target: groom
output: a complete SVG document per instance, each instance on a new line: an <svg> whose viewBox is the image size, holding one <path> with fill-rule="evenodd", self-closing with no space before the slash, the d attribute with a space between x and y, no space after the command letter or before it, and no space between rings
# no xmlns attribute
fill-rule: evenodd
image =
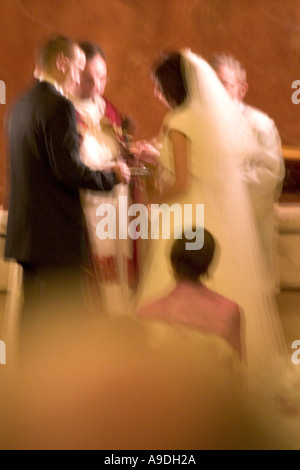
<svg viewBox="0 0 300 470"><path fill-rule="evenodd" d="M79 188L106 191L110 191L118 182L128 182L129 172L125 165L117 164L108 172L92 171L80 161L75 110L73 104L66 98L80 81L80 76L85 66L85 55L78 45L68 38L59 36L49 39L40 49L37 59L37 68L39 72L39 80L31 90L17 102L10 117L9 130L10 156L10 201L5 256L9 259L15 259L23 268L23 284L24 296L23 321L37 311L39 316L46 310L52 315L61 310L76 307L80 310L82 271L85 255L85 231L79 195Z"/></svg>

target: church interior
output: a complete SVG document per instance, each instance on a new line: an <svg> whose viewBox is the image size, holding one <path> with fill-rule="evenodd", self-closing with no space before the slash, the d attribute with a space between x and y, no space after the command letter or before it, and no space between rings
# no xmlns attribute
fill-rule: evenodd
<svg viewBox="0 0 300 470"><path fill-rule="evenodd" d="M164 111L160 103L154 99L150 71L151 62L161 51L188 48L208 59L215 53L226 53L234 56L246 67L249 87L246 102L262 110L274 120L281 138L286 174L280 199L274 208L278 218L279 234L277 253L280 282L280 291L276 298L285 334L287 347L292 352L292 343L300 338L300 113L300 102L292 98L296 91L294 84L300 77L300 6L298 0L246 0L242 2L238 0L150 0L62 0L55 2L48 0L1 0L0 80L5 83L0 103L0 197L1 217L0 250L0 340L8 334L7 329L12 328L14 319L6 319L7 306L11 301L11 284L16 281L16 266L4 259L4 251L7 217L9 208L8 145L6 133L7 116L17 97L27 89L33 80L36 47L49 35L55 33L63 34L77 40L89 40L100 44L107 57L109 81L106 90L106 95L134 124L133 138L137 140L150 139L159 131Z"/></svg>

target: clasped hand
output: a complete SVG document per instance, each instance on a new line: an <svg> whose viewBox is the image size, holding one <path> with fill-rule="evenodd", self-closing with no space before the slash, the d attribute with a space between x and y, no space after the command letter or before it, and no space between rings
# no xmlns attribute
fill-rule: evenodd
<svg viewBox="0 0 300 470"><path fill-rule="evenodd" d="M129 168L126 163L122 161L119 161L115 163L115 164L112 168L119 182L125 184L129 184L129 183L131 179L131 173Z"/></svg>

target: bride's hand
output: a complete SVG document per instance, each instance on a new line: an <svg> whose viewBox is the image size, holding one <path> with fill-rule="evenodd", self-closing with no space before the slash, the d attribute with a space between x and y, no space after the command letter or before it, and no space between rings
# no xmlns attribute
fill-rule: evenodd
<svg viewBox="0 0 300 470"><path fill-rule="evenodd" d="M141 140L136 142L132 144L131 151L138 159L141 155L146 154L155 156L159 156L160 152L149 142L145 140Z"/></svg>

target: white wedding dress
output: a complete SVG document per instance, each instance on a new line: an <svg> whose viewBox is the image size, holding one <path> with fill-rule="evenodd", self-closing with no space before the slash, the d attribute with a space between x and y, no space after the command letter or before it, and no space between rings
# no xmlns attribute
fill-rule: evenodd
<svg viewBox="0 0 300 470"><path fill-rule="evenodd" d="M212 233L217 242L217 254L207 282L209 287L240 305L244 319L243 332L247 362L249 390L259 395L261 401L263 396L272 410L269 414L275 420L273 412L281 398L289 400L296 392L289 389L291 378L297 382L297 375L292 367L275 301L272 296L263 251L255 224L250 200L241 175L241 159L249 152L253 151L251 133L238 110L233 106L229 97L214 72L206 62L189 51L183 51L182 56L185 69L189 99L185 104L167 113L162 126L161 135L162 148L161 153L161 161L171 181L174 176L174 163L171 144L168 135L170 129L179 131L185 135L188 141L189 169L189 188L180 200L173 201L183 208L185 204L204 204L204 227ZM144 276L140 305L148 304L165 295L173 288L175 283L169 262L168 255L172 242L161 238L157 240L151 240L151 253ZM179 222L174 231L182 232L182 226Z"/></svg>

